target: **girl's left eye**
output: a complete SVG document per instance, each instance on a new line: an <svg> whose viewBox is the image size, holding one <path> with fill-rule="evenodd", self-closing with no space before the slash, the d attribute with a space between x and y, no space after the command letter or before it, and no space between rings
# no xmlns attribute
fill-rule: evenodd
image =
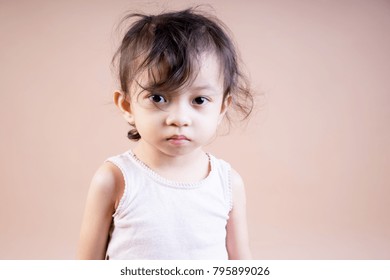
<svg viewBox="0 0 390 280"><path fill-rule="evenodd" d="M200 96L201 97L197 97L193 99L193 104L198 105L202 105L210 101L207 98Z"/></svg>

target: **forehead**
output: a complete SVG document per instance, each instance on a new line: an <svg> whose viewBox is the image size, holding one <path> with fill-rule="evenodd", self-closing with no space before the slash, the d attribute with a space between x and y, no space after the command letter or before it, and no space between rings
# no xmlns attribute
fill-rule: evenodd
<svg viewBox="0 0 390 280"><path fill-rule="evenodd" d="M222 79L222 68L220 60L216 54L212 53L204 53L200 55L198 66L198 75L205 75L203 76L211 75L213 78Z"/></svg>
<svg viewBox="0 0 390 280"><path fill-rule="evenodd" d="M193 87L210 86L214 87L218 89L221 88L222 90L223 78L220 62L217 56L213 53L202 53L198 61L198 66L195 73L193 73L194 77L193 81L187 86Z"/></svg>
<svg viewBox="0 0 390 280"><path fill-rule="evenodd" d="M142 88L148 91L158 91L168 93L178 92L186 88L207 89L213 89L216 91L223 91L223 73L220 61L217 55L213 52L203 52L196 58L191 61L191 68L188 73L184 74L186 79L184 83L181 84L177 83L173 83L174 79L170 79L169 72L170 66L165 63L160 63L144 70L140 72L136 80L138 85Z"/></svg>

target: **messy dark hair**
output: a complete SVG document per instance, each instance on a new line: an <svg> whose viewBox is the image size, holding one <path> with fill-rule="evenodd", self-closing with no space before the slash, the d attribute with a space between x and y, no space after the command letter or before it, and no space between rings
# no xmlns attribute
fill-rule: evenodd
<svg viewBox="0 0 390 280"><path fill-rule="evenodd" d="M152 92L172 92L191 82L198 70L200 55L206 52L212 52L216 54L221 66L223 76L224 100L229 94L232 99L232 106L242 119L246 119L252 111L253 105L253 96L246 78L239 67L238 56L228 30L223 23L214 17L200 13L194 9L187 9L182 11L164 13L156 15L147 15L136 13L129 14L123 19L122 24L130 19L134 21L127 30L120 45L113 58L113 64L118 64L119 78L121 90L126 96L130 97L130 89L140 73L147 71L150 80L148 84L140 86L145 90ZM127 133L130 140L137 140L141 138L134 124L129 124L135 127ZM229 113L225 116L230 120Z"/></svg>

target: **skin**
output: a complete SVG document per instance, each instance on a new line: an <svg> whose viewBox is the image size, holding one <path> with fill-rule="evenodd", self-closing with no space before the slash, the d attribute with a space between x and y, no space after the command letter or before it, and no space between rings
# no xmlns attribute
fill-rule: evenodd
<svg viewBox="0 0 390 280"><path fill-rule="evenodd" d="M139 159L156 172L167 179L182 182L196 182L206 177L210 171L208 155L203 151L203 146L211 142L215 137L218 126L222 120L231 101L230 96L223 98L223 80L220 74L219 63L214 54L206 53L201 58L200 70L193 82L176 93L168 95L146 92L136 85L132 89L133 94L130 98L118 90L114 95L114 102L121 112L126 121L135 125L141 137L133 152ZM80 238L78 253L78 259L103 259L105 255L109 230L112 220L112 216L124 192L124 182L123 177L119 169L111 163L106 162L97 171L92 180L87 200ZM246 202L244 184L239 174L233 170L232 175L233 208L229 214L227 225L227 238L226 243L229 259L250 259L251 255L249 247L246 218ZM147 79L146 75L138 77L140 84Z"/></svg>

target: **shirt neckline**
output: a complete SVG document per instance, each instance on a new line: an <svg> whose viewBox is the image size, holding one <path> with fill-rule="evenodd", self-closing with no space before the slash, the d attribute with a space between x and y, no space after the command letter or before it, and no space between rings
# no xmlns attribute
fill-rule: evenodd
<svg viewBox="0 0 390 280"><path fill-rule="evenodd" d="M208 153L206 153L209 160L210 171L206 177L198 181L192 182L184 182L172 180L166 178L156 172L147 165L134 154L132 150L128 150L128 155L131 160L135 165L146 173L149 177L158 182L166 186L176 188L188 189L197 188L203 186L215 172L215 165L213 156Z"/></svg>

